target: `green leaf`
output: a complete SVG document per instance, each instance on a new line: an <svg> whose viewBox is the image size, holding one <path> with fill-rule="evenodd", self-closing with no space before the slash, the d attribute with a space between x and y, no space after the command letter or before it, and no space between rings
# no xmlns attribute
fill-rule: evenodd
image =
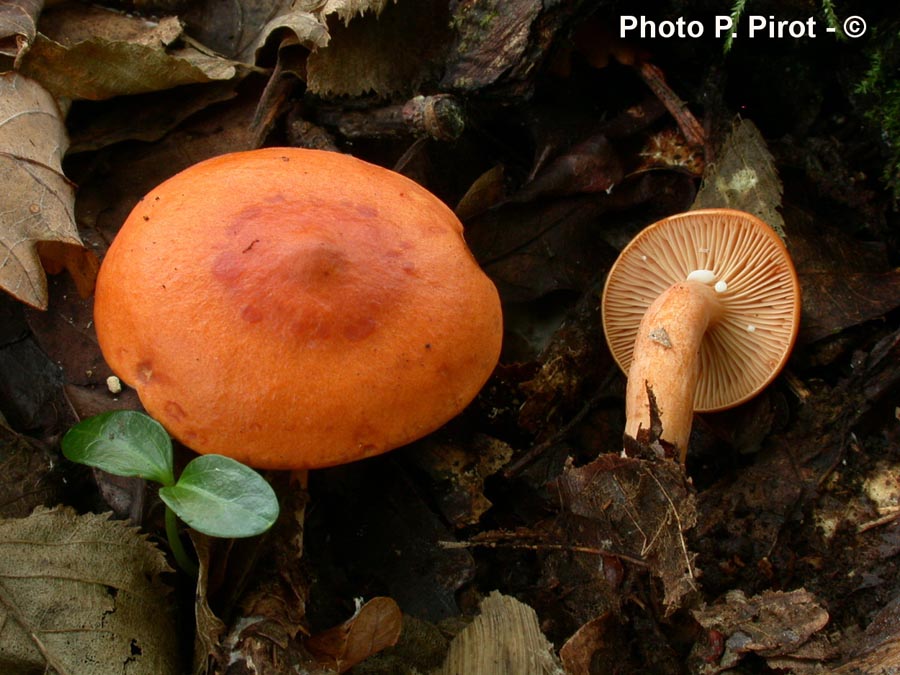
<svg viewBox="0 0 900 675"><path fill-rule="evenodd" d="M110 411L82 421L67 432L61 442L63 454L71 461L95 467L116 475L140 477L167 485L174 483L172 442L161 424L145 414L135 411Z"/></svg>
<svg viewBox="0 0 900 675"><path fill-rule="evenodd" d="M257 472L235 460L219 455L205 455L196 458L187 465L175 485L162 488L159 493L162 500L186 523L194 529L210 536L232 538L255 536L267 530L274 524L279 512L279 505L273 489Z"/></svg>

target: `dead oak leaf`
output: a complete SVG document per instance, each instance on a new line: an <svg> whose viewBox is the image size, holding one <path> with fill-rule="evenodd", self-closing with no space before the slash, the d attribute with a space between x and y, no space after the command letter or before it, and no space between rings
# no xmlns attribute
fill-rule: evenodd
<svg viewBox="0 0 900 675"><path fill-rule="evenodd" d="M37 83L16 73L6 73L0 77L0 214L0 288L29 305L43 309L47 306L47 283L40 257L40 243L53 242L82 247L74 217L74 187L62 173L61 164L68 142L60 112L52 96Z"/></svg>

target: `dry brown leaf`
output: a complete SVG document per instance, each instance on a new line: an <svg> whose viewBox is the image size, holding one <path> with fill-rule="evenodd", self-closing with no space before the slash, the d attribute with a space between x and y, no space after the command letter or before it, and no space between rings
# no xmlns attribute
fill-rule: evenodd
<svg viewBox="0 0 900 675"><path fill-rule="evenodd" d="M620 651L620 646L625 639L615 615L611 612L605 612L600 616L582 625L566 642L560 650L560 657L568 675L590 675L596 672L615 672L615 666L622 666L623 656ZM607 667L601 669L600 663Z"/></svg>
<svg viewBox="0 0 900 675"><path fill-rule="evenodd" d="M610 192L621 179L624 172L623 165L618 153L604 133L598 133L584 139L540 167L536 175L513 196L512 200L518 202L531 202L543 198L589 193Z"/></svg>
<svg viewBox="0 0 900 675"><path fill-rule="evenodd" d="M731 133L720 150L716 161L707 165L703 181L692 208L697 209L703 208L726 207L742 210L757 216L772 227L781 237L785 238L784 221L778 209L781 205L783 188L771 154L759 130L751 121L739 119L734 125Z"/></svg>
<svg viewBox="0 0 900 675"><path fill-rule="evenodd" d="M117 96L164 90L181 85L235 78L244 73L237 63L205 52L190 45L168 51L182 36L181 22L175 17L166 17L154 22L95 6L68 4L47 10L41 17L40 30L31 49L21 63L21 72L37 80L58 98L101 100Z"/></svg>
<svg viewBox="0 0 900 675"><path fill-rule="evenodd" d="M485 172L474 181L457 204L455 211L458 218L464 222L474 218L501 202L505 193L505 167L499 163Z"/></svg>
<svg viewBox="0 0 900 675"><path fill-rule="evenodd" d="M41 263L38 244L42 242L58 242L80 247L81 243L74 217L74 187L62 173L61 164L68 142L61 114L52 96L34 81L15 73L0 75L0 194L3 200L0 218L0 287L24 303L43 309L47 306L47 282Z"/></svg>
<svg viewBox="0 0 900 675"><path fill-rule="evenodd" d="M64 270L68 271L75 284L77 292L83 300L92 295L99 267L99 260L94 252L86 249L82 246L56 241L46 241L38 243L38 251L45 270L48 274L59 274Z"/></svg>
<svg viewBox="0 0 900 675"><path fill-rule="evenodd" d="M900 305L900 271L890 264L888 251L884 243L859 240L828 224L817 222L807 213L789 210L791 226L791 254L800 279L803 298L803 313L799 340L808 343L838 334L850 327L883 317Z"/></svg>
<svg viewBox="0 0 900 675"><path fill-rule="evenodd" d="M715 662L708 657L699 672L709 675L735 667L747 654L754 653L764 657L781 657L794 654L828 623L829 615L812 594L802 589L789 592L766 591L756 596L748 597L740 590L731 591L725 596L724 601L693 612L694 617L706 630L714 630L724 636L723 652Z"/></svg>
<svg viewBox="0 0 900 675"><path fill-rule="evenodd" d="M43 6L43 0L17 0L13 2L6 2L0 3L0 55L10 58L11 63L6 62L6 59L0 60L4 70L8 70L10 65L18 67L19 62L34 41L36 34L36 24L37 18Z"/></svg>
<svg viewBox="0 0 900 675"><path fill-rule="evenodd" d="M127 140L158 141L194 114L237 96L238 82L227 81L119 98L114 106L103 102L82 101L72 107L67 117L67 124L71 138L69 155L97 150Z"/></svg>
<svg viewBox="0 0 900 675"><path fill-rule="evenodd" d="M319 662L320 666L333 669L340 673L345 672L370 656L396 644L400 636L402 624L402 614L396 602L389 597L376 597L361 605L353 616L344 623L315 635L306 641L306 646Z"/></svg>
<svg viewBox="0 0 900 675"><path fill-rule="evenodd" d="M168 590L159 579L169 568L162 553L126 522L110 520L107 515L79 515L70 509L39 509L27 518L0 520L0 671L7 673L41 672L68 673L129 673L135 675L173 675L181 672Z"/></svg>
<svg viewBox="0 0 900 675"><path fill-rule="evenodd" d="M513 598L495 591L482 601L481 612L470 625L461 631L451 643L449 651L441 668L431 675L518 675L526 673L530 675L563 675L563 670L550 642L541 631L536 612L529 606Z"/></svg>
<svg viewBox="0 0 900 675"><path fill-rule="evenodd" d="M435 484L437 504L444 518L456 528L476 524L493 503L484 494L486 479L494 474L510 461L514 450L503 441L481 434L463 440L453 436L436 433L416 443L414 451L409 454L410 460L427 473Z"/></svg>
<svg viewBox="0 0 900 675"><path fill-rule="evenodd" d="M687 548L684 533L695 525L697 516L695 495L680 466L674 461L655 461L605 454L585 466L569 469L553 483L568 511L591 520L597 530L591 537L596 540L609 541L609 553L646 562L651 571L662 580L665 593L663 600L668 614L678 609L686 595L697 590L694 567L695 554Z"/></svg>
<svg viewBox="0 0 900 675"><path fill-rule="evenodd" d="M96 39L112 42L127 42L148 47L169 46L181 36L182 28L179 20L172 16L162 18L157 21L152 21L97 6L65 4L48 10L41 17L39 26L40 32L67 47L71 47L80 42Z"/></svg>

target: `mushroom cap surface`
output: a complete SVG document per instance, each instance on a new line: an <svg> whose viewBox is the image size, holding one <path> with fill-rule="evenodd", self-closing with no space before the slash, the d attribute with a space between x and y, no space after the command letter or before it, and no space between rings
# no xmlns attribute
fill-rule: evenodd
<svg viewBox="0 0 900 675"><path fill-rule="evenodd" d="M704 271L694 275L712 284L724 282L724 290L717 289L716 295L722 306L722 315L707 331L699 351L700 374L694 400L694 410L699 412L720 410L735 406L751 398L775 378L789 357L799 328L800 308L800 288L795 270L784 243L766 223L751 214L731 209L707 209L680 213L646 227L623 250L608 274L602 298L602 317L607 343L617 363L627 373L630 367L638 328L646 310L660 294L675 283L686 280L693 271Z"/></svg>
<svg viewBox="0 0 900 675"><path fill-rule="evenodd" d="M336 465L384 452L428 434L458 414L477 395L498 361L502 337L502 316L497 290L468 251L460 222L442 202L418 184L391 171L339 153L290 148L269 148L225 155L198 163L159 185L137 205L120 230L103 261L97 282L94 319L100 347L111 370L137 391L144 406L176 438L200 453L221 453L258 468L297 469Z"/></svg>

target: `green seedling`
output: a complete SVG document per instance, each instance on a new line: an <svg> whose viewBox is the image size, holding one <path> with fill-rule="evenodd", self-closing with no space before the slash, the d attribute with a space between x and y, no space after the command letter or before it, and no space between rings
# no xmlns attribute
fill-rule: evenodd
<svg viewBox="0 0 900 675"><path fill-rule="evenodd" d="M84 420L68 431L62 439L63 454L71 461L94 467L115 475L142 478L162 484L159 494L166 507L166 533L173 554L179 566L189 573L196 573L196 565L185 550L178 534L176 516L196 531L215 537L228 538L250 537L263 533L273 525L279 513L279 505L273 489L256 471L233 459L219 455L205 455L197 457L188 463L176 481L174 474L173 448L170 437L160 423L145 414L134 411L111 411Z"/></svg>

